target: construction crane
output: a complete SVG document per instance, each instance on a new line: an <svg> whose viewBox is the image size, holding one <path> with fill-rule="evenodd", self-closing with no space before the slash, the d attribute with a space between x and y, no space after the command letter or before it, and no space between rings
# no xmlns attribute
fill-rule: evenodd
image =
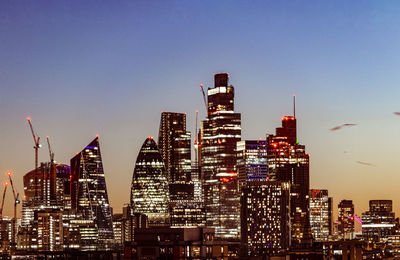
<svg viewBox="0 0 400 260"><path fill-rule="evenodd" d="M205 106L206 109L206 113L208 111L207 102L206 96L205 93L203 86L205 85L201 84L200 85L200 86L202 93Z"/></svg>
<svg viewBox="0 0 400 260"><path fill-rule="evenodd" d="M50 181L50 193L49 195L47 189L44 190L48 193L46 195L47 197L50 195L50 199L52 200L56 199L56 169L54 157L54 153L51 147L49 139L49 136L46 136L48 147L50 159L49 175L47 177Z"/></svg>
<svg viewBox="0 0 400 260"><path fill-rule="evenodd" d="M198 112L200 111L196 110L196 115L195 132L194 146L195 150L195 162L197 166L198 160Z"/></svg>
<svg viewBox="0 0 400 260"><path fill-rule="evenodd" d="M54 152L52 151L49 139L49 136L46 136L48 147L50 159L51 164L55 163L54 162Z"/></svg>
<svg viewBox="0 0 400 260"><path fill-rule="evenodd" d="M14 187L13 182L11 177L13 173L10 171L8 171L7 174L9 179L9 183L11 184L14 200L14 218L16 221L17 213L17 205L20 204L19 195L18 191L17 193Z"/></svg>
<svg viewBox="0 0 400 260"><path fill-rule="evenodd" d="M13 173L10 171L8 171L7 174L9 178L9 181L11 185L14 199L14 215L11 224L12 224L12 228L11 232L12 236L11 243L13 247L15 246L16 242L16 230L17 218L17 205L20 204L19 195L19 193L15 190L12 179L11 177Z"/></svg>
<svg viewBox="0 0 400 260"><path fill-rule="evenodd" d="M35 197L37 197L37 182L38 184L37 178L38 160L38 149L41 147L40 142L40 138L34 130L31 122L31 118L29 117L27 117L27 120L29 124L32 134L34 141L34 147L33 147L35 150L35 169Z"/></svg>
<svg viewBox="0 0 400 260"><path fill-rule="evenodd" d="M5 185L3 193L1 206L0 211L0 218L2 219L3 217L2 212L3 214L3 209L4 205L5 197L8 185L8 184L6 181L4 184L4 187Z"/></svg>

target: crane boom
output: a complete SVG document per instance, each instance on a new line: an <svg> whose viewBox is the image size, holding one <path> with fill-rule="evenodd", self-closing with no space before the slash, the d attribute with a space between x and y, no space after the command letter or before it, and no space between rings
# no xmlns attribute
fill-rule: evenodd
<svg viewBox="0 0 400 260"><path fill-rule="evenodd" d="M7 172L8 178L9 176L9 181L11 185L13 194L16 204L19 204L18 197L19 197L19 193L16 193L13 183L12 178L11 179L12 172L8 171L10 172Z"/></svg>
<svg viewBox="0 0 400 260"><path fill-rule="evenodd" d="M198 110L196 110L196 122L195 127L196 125L195 132L194 146L195 150L195 162L197 165L198 161Z"/></svg>
<svg viewBox="0 0 400 260"><path fill-rule="evenodd" d="M34 141L35 147L37 143L36 133L35 135L35 133L31 122L31 118L29 117L28 116L27 120L29 124L31 131Z"/></svg>
<svg viewBox="0 0 400 260"><path fill-rule="evenodd" d="M17 192L16 191L13 184L12 177L11 177L13 173L10 171L8 171L7 174L11 185L14 198L14 215L12 219L11 228L11 246L12 250L15 249L16 244L17 230L17 205L20 203L19 198L19 193ZM6 182L6 186L3 195L3 199L2 203L1 212L2 212L4 204L4 200L6 192L6 189L8 184Z"/></svg>
<svg viewBox="0 0 400 260"><path fill-rule="evenodd" d="M207 105L207 101L205 93L203 86L203 84L200 84L200 86L202 93L205 106L206 110L207 113L208 110Z"/></svg>
<svg viewBox="0 0 400 260"><path fill-rule="evenodd" d="M35 197L37 197L37 182L38 184L37 178L38 160L38 149L41 147L40 142L40 137L36 134L34 130L31 122L31 118L29 117L27 117L27 120L29 124L32 134L34 140L35 160L35 166L34 171L35 169Z"/></svg>
<svg viewBox="0 0 400 260"><path fill-rule="evenodd" d="M49 136L47 136L46 139L47 139L48 149L49 150L50 162L53 163L54 161L54 152L52 151L49 139Z"/></svg>
<svg viewBox="0 0 400 260"><path fill-rule="evenodd" d="M8 185L8 184L6 181L4 184L4 187L5 185L3 193L1 206L0 211L0 216L2 220L2 218L3 209L4 205L5 197Z"/></svg>

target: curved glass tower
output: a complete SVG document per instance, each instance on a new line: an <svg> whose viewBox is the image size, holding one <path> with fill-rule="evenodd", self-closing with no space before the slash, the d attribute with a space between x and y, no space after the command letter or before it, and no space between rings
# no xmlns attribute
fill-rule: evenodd
<svg viewBox="0 0 400 260"><path fill-rule="evenodd" d="M162 157L156 144L152 137L148 137L143 144L137 158L133 174L131 190L131 205L134 213L144 213L148 218L149 226L164 226L169 224L169 191L166 171Z"/></svg>

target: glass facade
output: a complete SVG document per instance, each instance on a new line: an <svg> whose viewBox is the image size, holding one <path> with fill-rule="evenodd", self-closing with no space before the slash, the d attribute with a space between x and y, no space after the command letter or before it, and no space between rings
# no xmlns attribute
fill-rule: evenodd
<svg viewBox="0 0 400 260"><path fill-rule="evenodd" d="M199 155L201 172L203 180L203 188L204 204L206 212L206 224L208 227L215 228L215 235L217 239L226 238L239 238L240 226L240 196L238 188L238 181L236 164L237 162L237 154L236 149L237 143L241 138L241 115L234 112L234 90L233 86L228 86L228 74L224 73L220 73L214 75L215 86L207 90L208 98L208 114L206 119L202 121L199 143L200 157Z"/></svg>
<svg viewBox="0 0 400 260"><path fill-rule="evenodd" d="M169 190L167 178L167 174L165 168L164 163L156 143L152 137L148 137L144 142L137 157L132 179L131 192L131 205L133 213L142 213L147 215L149 226L165 226L170 224L169 205Z"/></svg>
<svg viewBox="0 0 400 260"><path fill-rule="evenodd" d="M267 142L264 140L247 140L245 141L239 141L237 144L238 162L237 160L238 167L238 171L239 187L240 189L245 185L246 181L259 180L267 180L268 175L267 152Z"/></svg>
<svg viewBox="0 0 400 260"><path fill-rule="evenodd" d="M314 240L318 242L328 241L330 235L332 235L333 229L333 211L332 198L328 196L328 190L324 190L312 189L310 192L310 222L311 230Z"/></svg>
<svg viewBox="0 0 400 260"><path fill-rule="evenodd" d="M71 203L72 209L81 214L82 218L86 220L93 220L98 230L98 236L100 240L114 238L113 231L111 209L109 203L107 190L101 155L99 140L97 136L93 141L88 144L84 149L71 159Z"/></svg>

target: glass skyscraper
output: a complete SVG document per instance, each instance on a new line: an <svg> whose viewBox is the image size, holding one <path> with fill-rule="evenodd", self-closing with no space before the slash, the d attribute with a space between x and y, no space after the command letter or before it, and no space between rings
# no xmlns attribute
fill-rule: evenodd
<svg viewBox="0 0 400 260"><path fill-rule="evenodd" d="M71 205L73 210L82 215L82 218L88 220L93 220L94 223L98 230L99 240L114 238L111 212L103 167L98 136L93 141L88 144L84 149L71 159Z"/></svg>
<svg viewBox="0 0 400 260"><path fill-rule="evenodd" d="M238 161L238 170L239 188L241 189L246 183L246 181L259 180L267 180L268 175L267 152L267 142L264 140L244 140L237 143Z"/></svg>
<svg viewBox="0 0 400 260"><path fill-rule="evenodd" d="M153 138L154 137L148 137L144 142L137 157L132 179L131 192L131 198L130 200L133 213L142 213L148 216L148 222L150 227L159 226L164 226L169 225L170 221L169 208L169 190L166 169L157 145Z"/></svg>
<svg viewBox="0 0 400 260"><path fill-rule="evenodd" d="M314 240L318 242L324 241L328 241L329 237L333 232L333 202L332 198L328 196L328 190L311 189L310 192L310 221L311 229L313 236Z"/></svg>
<svg viewBox="0 0 400 260"><path fill-rule="evenodd" d="M241 140L241 115L234 112L234 87L228 85L229 74L225 73L219 73L214 75L214 88L208 88L207 94L208 98L207 103L207 118L202 121L201 131L199 141L200 149L200 164L203 181L203 189L204 203L206 211L206 225L215 229L215 235L217 239L226 238L239 238L240 224L240 197L238 189L238 181L236 164L237 160L237 154L236 150L237 142Z"/></svg>

